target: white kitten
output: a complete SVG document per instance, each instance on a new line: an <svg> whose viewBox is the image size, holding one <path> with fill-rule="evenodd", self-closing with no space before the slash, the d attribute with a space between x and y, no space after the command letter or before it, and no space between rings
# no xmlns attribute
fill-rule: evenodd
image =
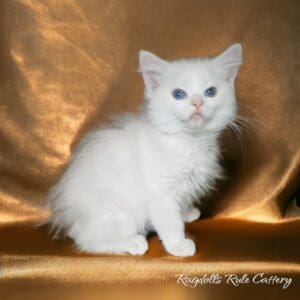
<svg viewBox="0 0 300 300"><path fill-rule="evenodd" d="M199 218L201 212L194 205L204 195L213 188L215 180L221 178L221 169L218 161L220 152L217 139L221 131L236 117L236 106L234 81L241 63L242 48L236 43L216 58L206 59L191 59L168 62L146 51L140 51L140 68L145 84L145 102L139 114L126 114L116 118L111 126L96 129L87 135L73 154L70 164L55 186L51 190L48 196L48 203L53 213L51 220L54 227L61 229L74 240L80 250L98 253L128 253L136 255L143 255L149 249L146 237L148 231L156 231L162 241L165 248L170 254L178 256L191 256L196 252L194 241L185 237L184 222L190 222Z"/></svg>

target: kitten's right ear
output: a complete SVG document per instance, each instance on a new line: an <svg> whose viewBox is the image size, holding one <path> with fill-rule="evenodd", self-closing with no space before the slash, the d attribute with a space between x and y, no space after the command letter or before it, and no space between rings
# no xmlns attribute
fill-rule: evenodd
<svg viewBox="0 0 300 300"><path fill-rule="evenodd" d="M144 50L140 50L139 55L139 70L142 74L145 84L146 88L151 91L155 89L161 82L163 74L166 68L168 67L169 63L155 55L150 52Z"/></svg>

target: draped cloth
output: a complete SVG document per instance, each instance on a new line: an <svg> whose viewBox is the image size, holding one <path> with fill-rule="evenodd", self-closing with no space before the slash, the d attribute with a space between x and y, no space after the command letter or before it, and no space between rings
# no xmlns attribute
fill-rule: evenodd
<svg viewBox="0 0 300 300"><path fill-rule="evenodd" d="M271 299L297 299L300 289L300 245L299 241L300 209L292 197L299 185L300 139L299 70L300 5L298 0L232 0L228 1L180 0L143 1L133 0L61 0L2 0L0 4L0 177L0 299L95 299L100 297L124 299L125 295L131 298L218 299L246 299L253 297ZM149 252L141 257L128 256L98 255L77 252L70 240L54 240L49 236L47 226L35 227L50 215L45 206L45 195L68 162L72 148L82 135L112 114L137 110L142 101L143 84L138 71L138 50L146 49L166 59L217 55L234 42L241 42L244 52L244 61L235 84L240 115L246 120L241 125L243 138L239 140L232 132L226 132L222 138L224 149L223 163L229 179L222 183L214 199L206 199L211 208L203 207L205 218L188 225L187 230L195 239L198 251L195 256L188 258L176 258L167 254L156 236L149 237ZM284 290L280 284L241 284L237 287L224 281L220 284L205 284L192 288L177 282L177 274L199 277L214 274L225 275L229 273L271 276L292 277L292 284Z"/></svg>

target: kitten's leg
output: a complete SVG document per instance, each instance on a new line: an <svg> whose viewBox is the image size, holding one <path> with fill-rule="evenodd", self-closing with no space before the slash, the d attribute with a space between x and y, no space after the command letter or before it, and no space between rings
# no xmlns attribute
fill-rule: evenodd
<svg viewBox="0 0 300 300"><path fill-rule="evenodd" d="M200 209L192 205L186 205L188 206L184 207L182 214L184 222L192 222L199 219L199 218L201 214Z"/></svg>
<svg viewBox="0 0 300 300"><path fill-rule="evenodd" d="M118 212L112 216L108 213L101 216L97 215L92 215L83 222L79 220L74 224L69 234L75 241L76 245L80 250L95 253L112 253L119 254L128 253L134 255L143 255L148 249L148 243L145 236L139 232L134 220L133 216L127 215L126 213Z"/></svg>
<svg viewBox="0 0 300 300"><path fill-rule="evenodd" d="M152 203L150 207L150 215L151 221L165 248L170 254L177 256L193 256L196 250L195 243L190 239L185 238L184 225L183 219L180 212L180 208L178 204L173 202L175 200L168 198L164 197L164 201L160 201L159 203ZM160 197L155 199L161 199Z"/></svg>

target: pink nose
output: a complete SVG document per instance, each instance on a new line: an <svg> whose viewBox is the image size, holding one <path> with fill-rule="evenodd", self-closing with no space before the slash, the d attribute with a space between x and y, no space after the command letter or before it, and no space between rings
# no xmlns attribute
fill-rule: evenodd
<svg viewBox="0 0 300 300"><path fill-rule="evenodd" d="M193 106L198 110L203 105L203 101L199 98L195 99L194 99L191 104Z"/></svg>

